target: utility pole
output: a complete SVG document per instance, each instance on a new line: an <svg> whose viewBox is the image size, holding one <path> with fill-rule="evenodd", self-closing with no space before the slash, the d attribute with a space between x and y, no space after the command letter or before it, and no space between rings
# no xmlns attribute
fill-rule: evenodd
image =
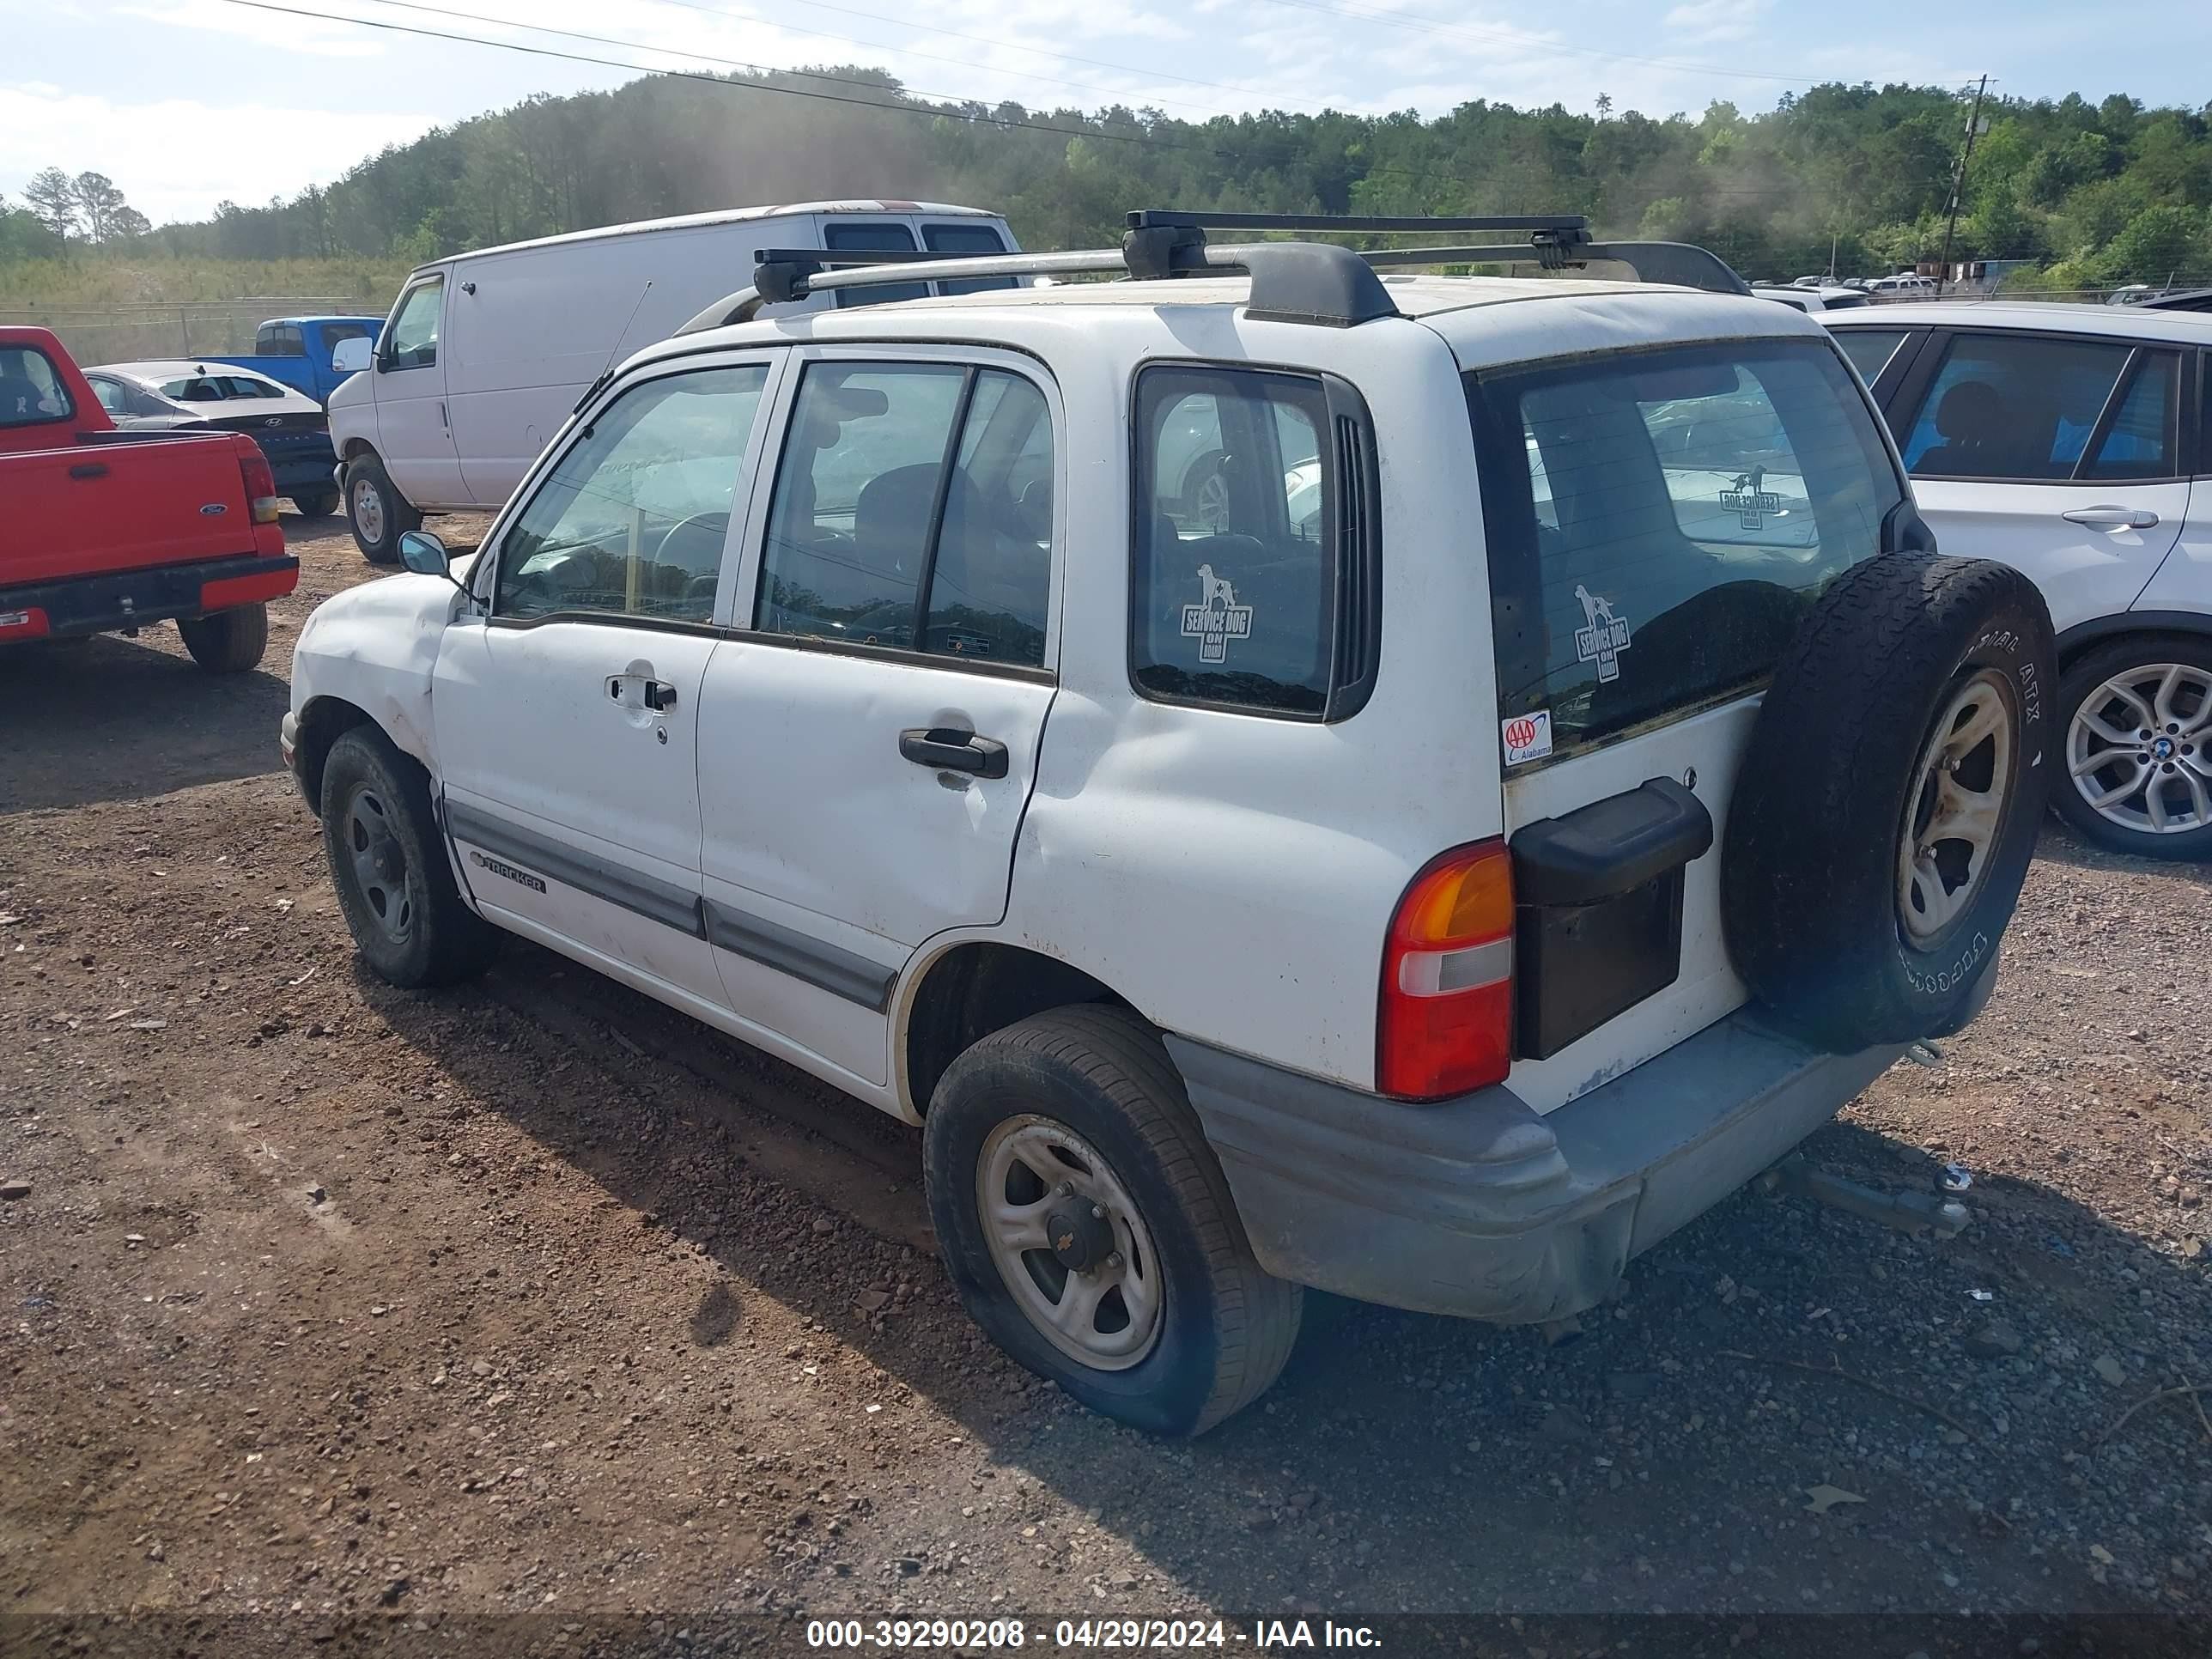
<svg viewBox="0 0 2212 1659"><path fill-rule="evenodd" d="M1989 78L1986 74L1981 76L1968 120L1964 144L1953 177L1937 282L1936 298L1941 298L1948 279L1954 232L1960 205L1964 180L1980 124L1980 113Z"/></svg>

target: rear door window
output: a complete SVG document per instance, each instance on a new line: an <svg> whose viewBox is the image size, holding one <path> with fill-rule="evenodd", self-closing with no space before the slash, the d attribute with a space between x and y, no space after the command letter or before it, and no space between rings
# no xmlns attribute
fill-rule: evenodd
<svg viewBox="0 0 2212 1659"><path fill-rule="evenodd" d="M1838 329L1833 335L1837 343L1869 386L1874 386L1910 332L1906 329Z"/></svg>
<svg viewBox="0 0 2212 1659"><path fill-rule="evenodd" d="M1915 477L2050 483L2083 479L2176 477L2172 404L2179 365L2174 353L2134 350L2127 343L2098 339L1968 333L1954 337L1916 413L1899 422L1905 464Z"/></svg>
<svg viewBox="0 0 2212 1659"><path fill-rule="evenodd" d="M1839 572L1880 551L1884 521L1904 492L1863 396L1826 342L1780 341L1673 349L1468 377L1480 448L1502 718L1549 712L1558 752L1747 690L1767 676L1814 596Z"/></svg>
<svg viewBox="0 0 2212 1659"><path fill-rule="evenodd" d="M950 256L987 255L1006 252L1005 243L995 228L985 223L925 223L922 233L927 249ZM953 295L1016 287L1015 279L1010 276L939 282L937 286L940 295Z"/></svg>
<svg viewBox="0 0 2212 1659"><path fill-rule="evenodd" d="M911 228L900 222L830 222L823 231L823 246L831 251L863 251L915 252L917 246ZM929 292L927 283L915 283L835 290L837 305L844 308L925 297Z"/></svg>

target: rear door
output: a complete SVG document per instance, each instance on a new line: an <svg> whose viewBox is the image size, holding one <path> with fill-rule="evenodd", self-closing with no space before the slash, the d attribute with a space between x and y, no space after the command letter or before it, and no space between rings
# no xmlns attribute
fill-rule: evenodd
<svg viewBox="0 0 2212 1659"><path fill-rule="evenodd" d="M1721 836L1762 689L1797 622L1832 577L1881 549L1885 521L1905 492L1866 398L1826 340L1788 339L1660 349L1470 376L1480 443L1500 696L1507 834L1664 777L1691 789ZM1718 847L1687 866L1679 973L1674 982L1545 1059L1516 1062L1513 1085L1544 1110L1700 1030L1746 1000L1721 937Z"/></svg>
<svg viewBox="0 0 2212 1659"><path fill-rule="evenodd" d="M1945 554L1996 560L2021 568L2042 587L2057 629L2129 610L2175 544L2187 513L2191 486L2179 447L2184 355L2174 348L2079 334L1965 330L1936 331L1899 382L1887 406L1918 501Z"/></svg>
<svg viewBox="0 0 2212 1659"><path fill-rule="evenodd" d="M709 664L701 708L700 780L707 926L731 1004L740 1017L866 1084L889 1081L889 990L897 970L921 943L945 929L996 923L1005 914L1015 842L1054 690L1057 391L1028 358L980 349L873 345L801 352L775 478L747 612Z"/></svg>

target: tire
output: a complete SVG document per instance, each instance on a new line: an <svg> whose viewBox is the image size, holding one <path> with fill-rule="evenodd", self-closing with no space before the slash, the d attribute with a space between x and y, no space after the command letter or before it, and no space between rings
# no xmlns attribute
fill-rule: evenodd
<svg viewBox="0 0 2212 1659"><path fill-rule="evenodd" d="M376 455L364 453L348 464L344 477L344 504L349 526L357 545L368 562L385 567L399 563L398 537L422 526L422 514L398 493Z"/></svg>
<svg viewBox="0 0 2212 1659"><path fill-rule="evenodd" d="M2212 857L2212 640L2185 635L2145 635L2112 641L2087 652L2062 677L2052 757L2057 763L2051 799L2061 817L2082 837L2111 851L2160 859L2199 860ZM2088 797L2105 796L2131 782L2141 787L2098 808ZM2152 817L2154 805L2163 812L2163 827Z"/></svg>
<svg viewBox="0 0 2212 1659"><path fill-rule="evenodd" d="M338 511L343 497L342 493L335 489L295 495L291 498L296 510L304 517L319 518L331 516Z"/></svg>
<svg viewBox="0 0 2212 1659"><path fill-rule="evenodd" d="M1267 1274L1255 1261L1226 1182L1158 1035L1127 1011L1091 1004L1042 1012L981 1039L958 1057L938 1085L924 1125L924 1166L933 1224L964 1307L1007 1354L1096 1411L1157 1435L1188 1437L1207 1431L1256 1399L1282 1371L1299 1329L1302 1288ZM1033 1158L1055 1135L1071 1140L1079 1163L1058 1166L1072 1186L1071 1224L1056 1208L1040 1222L1040 1243L1003 1269L987 1234L981 1193L992 1156L1018 1147ZM1146 1340L1113 1359L1079 1359L1050 1334L1038 1308L1079 1284L1046 1242L1058 1226L1069 1254L1121 1267L1090 1319L1091 1346L1135 1337L1137 1310L1121 1286L1148 1282L1155 1308ZM1002 1177L1001 1195L1052 1194L1026 1166ZM1085 1197L1111 1190L1109 1215L1099 1221ZM1118 1299L1123 1329L1105 1334ZM1027 1273L1025 1291L1008 1275Z"/></svg>
<svg viewBox="0 0 2212 1659"><path fill-rule="evenodd" d="M1728 820L1721 878L1724 936L1738 972L1772 1014L1818 1045L1841 1053L1948 1033L1970 1017L2018 900L2051 781L2046 756L2057 678L2050 615L2034 583L2008 566L1902 552L1861 563L1831 583L1795 636L1763 703L1739 772Z"/></svg>
<svg viewBox="0 0 2212 1659"><path fill-rule="evenodd" d="M189 653L199 668L212 673L234 673L252 669L260 662L266 650L269 628L266 605L254 604L213 612L198 618L179 618L177 628Z"/></svg>
<svg viewBox="0 0 2212 1659"><path fill-rule="evenodd" d="M372 726L356 726L335 740L325 762L319 815L332 884L359 954L378 977L405 989L453 983L480 972L497 952L499 931L470 910L460 896L428 793L427 774Z"/></svg>

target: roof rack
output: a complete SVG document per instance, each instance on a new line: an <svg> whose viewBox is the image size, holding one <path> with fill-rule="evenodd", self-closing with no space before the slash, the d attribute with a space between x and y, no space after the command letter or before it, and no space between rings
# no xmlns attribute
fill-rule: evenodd
<svg viewBox="0 0 2212 1659"><path fill-rule="evenodd" d="M1400 313L1375 271L1377 267L1529 261L1555 270L1604 260L1629 264L1639 279L1742 295L1750 292L1741 277L1707 250L1680 243L1595 241L1583 216L1414 217L1273 214L1140 210L1130 211L1121 247L1059 252L951 255L921 250L757 249L754 283L714 303L677 331L679 336L750 320L762 307L840 289L995 276L1113 275L1144 281L1246 274L1251 278L1249 315L1343 328ZM1358 251L1325 241L1269 240L1216 245L1207 240L1207 229L1342 234L1506 235L1510 240Z"/></svg>

